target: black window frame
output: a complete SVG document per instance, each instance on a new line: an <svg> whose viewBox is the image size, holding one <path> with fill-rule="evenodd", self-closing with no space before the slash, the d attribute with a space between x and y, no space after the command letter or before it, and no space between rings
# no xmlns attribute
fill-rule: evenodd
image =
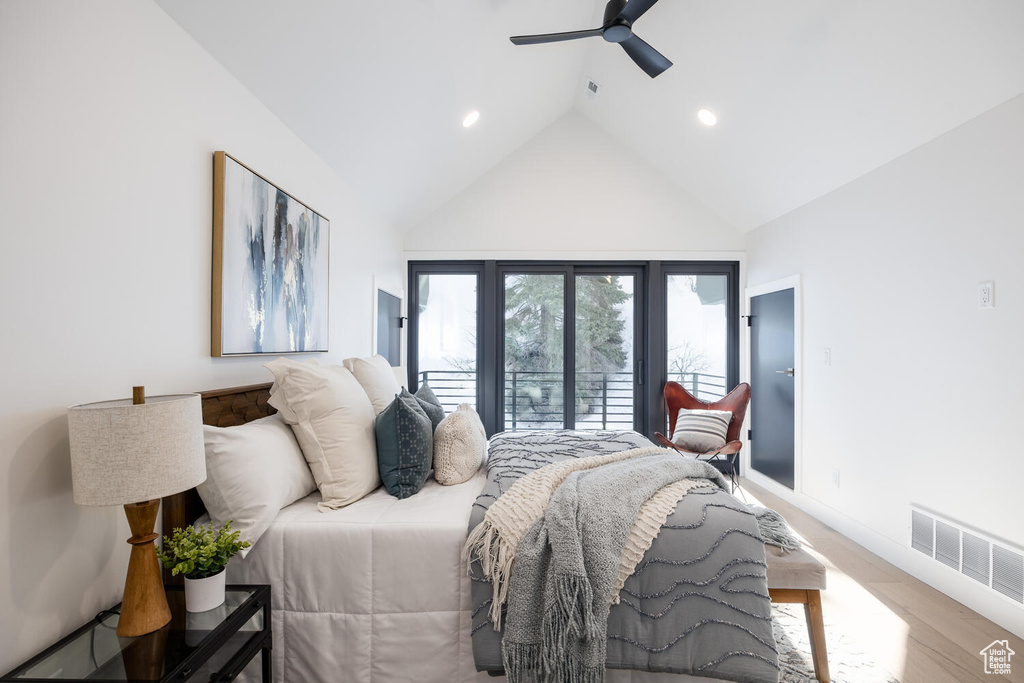
<svg viewBox="0 0 1024 683"><path fill-rule="evenodd" d="M492 430L487 423L486 417L492 409L489 404L493 401L493 388L484 379L493 375L487 372L487 358L484 352L487 326L485 318L489 310L493 313L493 306L485 306L486 271L484 263L479 261L410 261L407 289L408 295L407 371L407 381L410 392L415 392L419 386L419 359L418 338L419 294L418 279L420 275L473 274L477 275L477 301L476 330L477 339L476 356L477 379L476 384L476 401L477 409L490 435Z"/></svg>
<svg viewBox="0 0 1024 683"><path fill-rule="evenodd" d="M672 275L727 275L727 357L726 378L727 390L734 388L739 382L739 261L644 261L632 260L610 261L585 260L563 261L541 260L412 260L408 262L409 322L407 345L408 384L412 392L418 387L418 276L422 274L476 273L477 278L477 409L489 437L504 426L504 275L508 273L565 273L566 282L577 275L622 274L635 275L634 356L634 429L650 437L656 432L664 431L667 418L662 390L668 377L667 358L667 276ZM575 396L575 349L575 325L567 324L575 319L575 284L565 287L565 396ZM574 424L575 400L566 400L564 424Z"/></svg>
<svg viewBox="0 0 1024 683"><path fill-rule="evenodd" d="M634 277L634 359L633 363L634 393L633 429L640 431L646 406L645 383L644 334L647 308L645 299L646 267L645 262L623 261L561 261L505 261L496 263L499 321L497 356L496 362L500 370L498 411L494 417L495 429L503 429L505 412L504 313L505 274L563 274L565 284L564 293L564 347L563 367L564 407L563 428L570 429L575 426L576 367L575 320L575 276L580 275L628 275Z"/></svg>
<svg viewBox="0 0 1024 683"><path fill-rule="evenodd" d="M666 294L669 275L727 275L726 392L731 391L739 382L739 261L651 261L649 271L648 307L650 316L650 332L647 339L652 374L648 394L648 405L652 407L647 413L646 432L648 436L665 430L668 417L663 395L664 385L668 378L667 337L668 302Z"/></svg>

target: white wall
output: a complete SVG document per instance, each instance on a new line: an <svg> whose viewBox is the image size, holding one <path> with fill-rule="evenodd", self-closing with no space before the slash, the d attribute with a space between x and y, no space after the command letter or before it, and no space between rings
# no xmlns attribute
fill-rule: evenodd
<svg viewBox="0 0 1024 683"><path fill-rule="evenodd" d="M637 155L627 150L600 128L572 110L490 170L459 195L406 233L404 245L408 258L423 258L423 252L445 252L450 257L463 257L458 252L516 253L516 259L533 253L572 252L576 258L588 258L588 252L645 252L657 257L658 251L693 252L692 257L701 258L700 252L741 251L743 240L739 232Z"/></svg>
<svg viewBox="0 0 1024 683"><path fill-rule="evenodd" d="M89 3L26 0L0 2L0 186L3 393L0 397L0 671L7 670L120 599L127 565L129 534L122 509L80 508L72 503L66 419L67 405L128 396L132 384L144 384L150 394L200 390L269 380L259 358L210 359L210 278L213 150L224 149L331 219L331 359L370 352L371 287L374 274L400 287L400 237L380 219L310 150L153 3L134 0L95 0Z"/></svg>
<svg viewBox="0 0 1024 683"><path fill-rule="evenodd" d="M1020 362L1024 318L1024 94L859 179L755 231L747 239L749 286L796 274L802 275L804 372L803 503L859 542L1024 637L1024 610L908 549L908 504L916 503L1024 547L1024 506L1020 503L1024 468L1020 440L1024 371ZM995 280L996 309L978 310L978 281ZM823 348L832 349L832 366L824 366ZM840 468L840 488L832 484L832 468Z"/></svg>

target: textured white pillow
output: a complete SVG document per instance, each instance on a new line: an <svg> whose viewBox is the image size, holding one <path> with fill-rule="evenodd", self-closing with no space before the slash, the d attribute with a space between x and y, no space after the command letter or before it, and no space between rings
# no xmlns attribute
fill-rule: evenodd
<svg viewBox="0 0 1024 683"><path fill-rule="evenodd" d="M461 404L457 409L443 419L437 427L434 434L434 444L433 463L435 471L435 478L441 485L453 485L462 483L470 479L485 460L487 441L485 429L477 413L467 404Z"/></svg>
<svg viewBox="0 0 1024 683"><path fill-rule="evenodd" d="M342 366L322 366L281 358L264 365L274 374L275 382L269 402L291 426L322 495L321 510L337 509L356 501L381 485L378 472L374 424L374 410L366 394L351 373Z"/></svg>
<svg viewBox="0 0 1024 683"><path fill-rule="evenodd" d="M732 412L726 411L699 409L695 410L679 409L675 430L672 436L672 441L679 447L692 453L701 454L715 451L725 445L728 428L732 418Z"/></svg>
<svg viewBox="0 0 1024 683"><path fill-rule="evenodd" d="M401 386L397 380L394 370L383 356L375 355L367 358L348 358L343 361L343 366L352 373L365 392L374 408L375 414L378 414L392 403L401 390Z"/></svg>
<svg viewBox="0 0 1024 683"><path fill-rule="evenodd" d="M255 545L282 508L316 490L316 484L292 430L279 415L274 415L239 426L224 428L204 426L207 478L197 489L213 522L219 527L231 519L233 529L240 532L240 539ZM243 557L251 548L240 551Z"/></svg>

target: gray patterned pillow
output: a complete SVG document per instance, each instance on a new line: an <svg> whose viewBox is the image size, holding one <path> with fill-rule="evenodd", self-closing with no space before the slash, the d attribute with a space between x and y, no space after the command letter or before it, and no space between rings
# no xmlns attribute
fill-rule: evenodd
<svg viewBox="0 0 1024 683"><path fill-rule="evenodd" d="M425 481L431 468L433 453L433 428L430 420L420 406L418 400L403 388L394 401L376 416L375 425L379 473L387 491L398 498L406 498L418 492Z"/></svg>
<svg viewBox="0 0 1024 683"><path fill-rule="evenodd" d="M733 412L728 411L708 410L694 410L680 409L678 413L675 430L672 436L672 442L684 450L699 454L709 453L723 447L726 443L726 437Z"/></svg>
<svg viewBox="0 0 1024 683"><path fill-rule="evenodd" d="M445 416L444 408L440 401L427 383L423 383L413 395L418 401L420 406L431 420L432 428L436 430L438 426Z"/></svg>

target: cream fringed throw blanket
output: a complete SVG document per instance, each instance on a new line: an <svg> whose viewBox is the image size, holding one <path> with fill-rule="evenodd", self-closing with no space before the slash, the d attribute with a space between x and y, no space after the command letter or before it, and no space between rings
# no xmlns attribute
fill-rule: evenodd
<svg viewBox="0 0 1024 683"><path fill-rule="evenodd" d="M495 502L489 507L483 521L470 534L463 549L462 558L468 568L474 559L478 558L483 576L492 584L493 594L489 615L495 630L501 630L502 608L507 601L512 569L519 543L531 526L543 517L551 497L570 474L624 460L666 452L662 447L644 447L608 454L561 461L547 465L519 479ZM639 552L641 558L645 548Z"/></svg>

